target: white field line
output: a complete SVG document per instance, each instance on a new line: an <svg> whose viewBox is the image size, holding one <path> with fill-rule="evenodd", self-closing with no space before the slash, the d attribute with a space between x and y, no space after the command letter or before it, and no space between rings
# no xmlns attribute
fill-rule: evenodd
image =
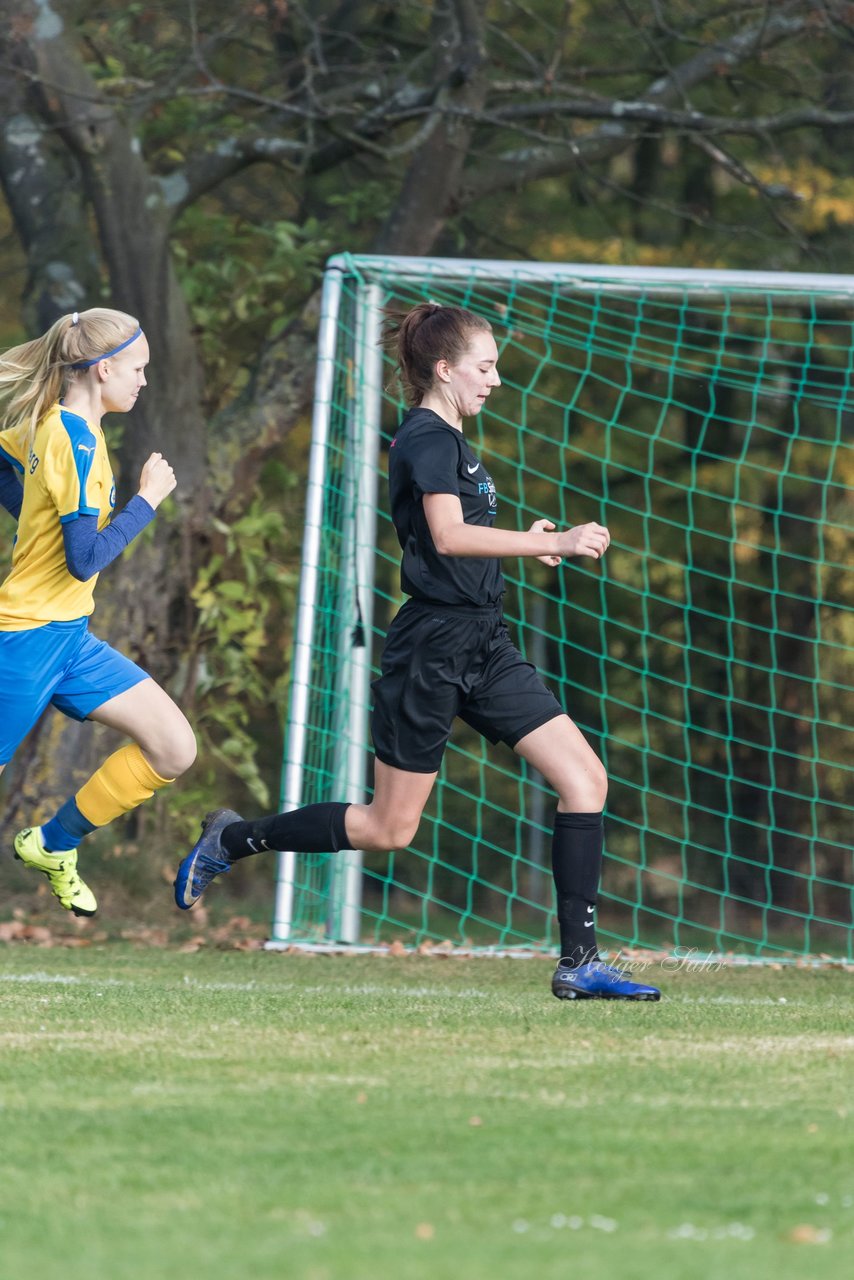
<svg viewBox="0 0 854 1280"><path fill-rule="evenodd" d="M197 991L233 991L273 993L302 993L307 995L382 996L406 997L420 999L458 999L462 1000L500 998L500 992L469 988L454 990L437 987L371 984L343 984L337 983L305 985L293 982L267 983L251 980L246 982L200 981L184 975L182 987ZM103 988L136 988L147 985L133 979L101 978L86 976L49 974L43 970L17 974L0 974L0 983L40 984L62 986L83 986ZM664 998L667 1002L694 1005L759 1006L779 1005L798 1006L809 1002L804 999L770 996L748 997L724 994L714 996L677 994L670 996L664 991Z"/></svg>
<svg viewBox="0 0 854 1280"><path fill-rule="evenodd" d="M268 993L285 992L290 993L350 995L357 996L377 996L388 995L421 998L488 999L492 993L472 988L455 991L435 987L413 986L389 986L378 984L343 985L338 983L307 985L292 982L280 983L265 983L252 980L243 983L219 981L203 982L184 976L183 987L194 990L262 992ZM147 984L131 979L102 978L73 975L56 975L41 971L19 974L0 974L0 982L74 986L80 986L137 988Z"/></svg>
<svg viewBox="0 0 854 1280"><path fill-rule="evenodd" d="M636 954L619 948L616 952L606 949L600 954L609 963L628 968L636 974L660 961L667 970L714 971L721 969L791 968L810 969L840 968L854 973L854 960L843 957L821 956L779 956L759 957L717 952L705 952L692 948L678 948L674 951L651 954L646 951ZM468 958L473 959L556 960L557 952L554 948L538 949L523 947L461 947L439 944L424 952L413 946L406 946L399 955L412 956L423 954L425 958ZM341 956L354 955L389 956L390 950L387 944L349 944L325 942L318 943L268 940L264 945L264 950Z"/></svg>

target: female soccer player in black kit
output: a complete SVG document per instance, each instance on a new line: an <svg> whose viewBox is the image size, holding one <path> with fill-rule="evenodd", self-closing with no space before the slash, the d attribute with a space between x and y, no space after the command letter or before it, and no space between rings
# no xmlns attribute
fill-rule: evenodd
<svg viewBox="0 0 854 1280"><path fill-rule="evenodd" d="M216 875L227 872L235 860L263 850L336 851L342 849L387 850L411 843L440 766L455 715L495 743L502 741L541 772L558 796L552 850L562 953L551 986L557 997L657 1000L660 993L599 960L593 917L601 870L607 780L604 768L584 737L512 642L502 615L502 557L530 556L556 567L565 556L602 557L611 541L608 529L592 522L558 533L550 521L538 519L527 533L495 528L496 496L494 483L464 437L463 420L479 413L491 392L500 385L497 347L488 321L463 309L422 302L405 315L396 334L399 369L410 407L390 447L389 480L392 519L403 551L401 581L408 599L390 626L382 658L382 674L373 686L372 734L376 758L373 800L368 804L323 803L247 822L227 808L207 814L199 841L181 863L174 886L177 905L191 907Z"/></svg>

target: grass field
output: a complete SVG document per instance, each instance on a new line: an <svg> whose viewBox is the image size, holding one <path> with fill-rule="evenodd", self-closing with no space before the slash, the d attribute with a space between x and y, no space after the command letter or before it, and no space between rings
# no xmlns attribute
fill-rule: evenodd
<svg viewBox="0 0 854 1280"><path fill-rule="evenodd" d="M5 1280L226 1280L435 1280L452 1275L477 1280L768 1280L847 1278L854 1258L854 1163L852 1159L852 973L836 970L648 970L666 991L662 1004L557 1003L548 992L548 961L319 956L141 949L112 944L82 951L6 946L0 949L1 1273Z"/></svg>

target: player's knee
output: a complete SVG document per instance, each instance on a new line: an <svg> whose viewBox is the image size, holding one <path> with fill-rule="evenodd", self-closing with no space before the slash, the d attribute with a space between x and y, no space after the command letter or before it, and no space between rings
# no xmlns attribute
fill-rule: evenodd
<svg viewBox="0 0 854 1280"><path fill-rule="evenodd" d="M419 823L418 819L412 820L396 815L387 815L372 822L368 839L362 842L367 851L382 852L394 849L404 848L410 844L416 835Z"/></svg>
<svg viewBox="0 0 854 1280"><path fill-rule="evenodd" d="M607 772L601 761L597 757L590 782L595 798L595 807L592 811L597 811L605 808L608 792L608 779Z"/></svg>
<svg viewBox="0 0 854 1280"><path fill-rule="evenodd" d="M196 737L188 722L184 722L169 738L168 742L164 743L159 754L158 762L161 767L157 769L164 777L177 778L187 771L195 761L197 753Z"/></svg>
<svg viewBox="0 0 854 1280"><path fill-rule="evenodd" d="M197 744L195 735L188 723L179 741L175 745L177 772L175 776L182 774L188 770L195 762L197 755Z"/></svg>
<svg viewBox="0 0 854 1280"><path fill-rule="evenodd" d="M555 783L559 798L559 807L566 811L599 812L605 808L608 791L608 777L604 766L597 756L586 761L583 770L572 769L560 782Z"/></svg>
<svg viewBox="0 0 854 1280"><path fill-rule="evenodd" d="M397 819L394 825L394 838L391 842L388 847L394 849L404 848L411 844L417 833L419 824L418 820L406 820Z"/></svg>

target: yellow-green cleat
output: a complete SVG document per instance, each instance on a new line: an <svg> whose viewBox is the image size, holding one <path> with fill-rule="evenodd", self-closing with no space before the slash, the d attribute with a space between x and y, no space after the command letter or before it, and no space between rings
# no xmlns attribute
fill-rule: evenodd
<svg viewBox="0 0 854 1280"><path fill-rule="evenodd" d="M63 907L78 916L93 916L97 910L97 903L94 894L81 879L77 871L77 850L54 852L46 851L43 844L40 827L23 829L14 838L15 858L47 876L53 893L59 900Z"/></svg>

